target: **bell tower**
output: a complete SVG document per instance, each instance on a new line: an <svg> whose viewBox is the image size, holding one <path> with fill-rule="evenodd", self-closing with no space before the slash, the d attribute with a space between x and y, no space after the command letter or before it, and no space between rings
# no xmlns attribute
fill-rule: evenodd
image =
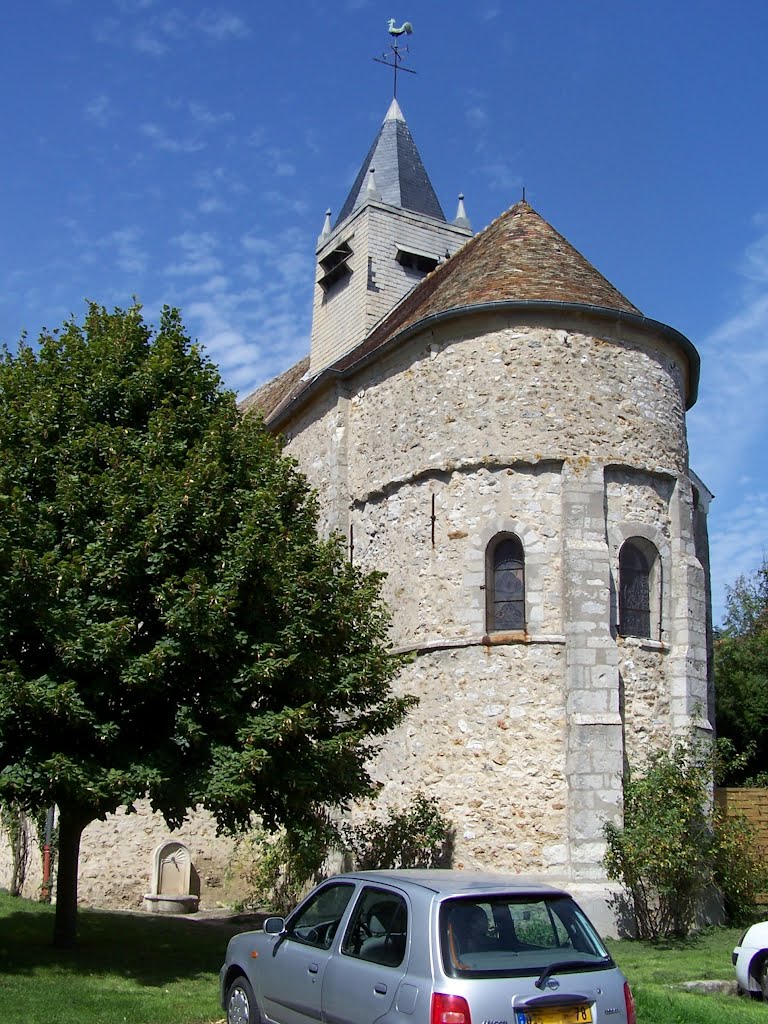
<svg viewBox="0 0 768 1024"><path fill-rule="evenodd" d="M314 376L356 347L380 320L420 281L446 259L453 255L472 234L461 196L455 221L447 222L397 100L393 99L383 122L364 161L336 221L332 226L330 210L318 241L309 373Z"/></svg>

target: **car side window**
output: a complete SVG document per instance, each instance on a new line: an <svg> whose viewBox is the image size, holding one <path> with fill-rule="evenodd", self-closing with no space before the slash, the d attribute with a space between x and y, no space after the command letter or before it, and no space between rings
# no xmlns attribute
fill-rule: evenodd
<svg viewBox="0 0 768 1024"><path fill-rule="evenodd" d="M290 922L287 933L287 937L304 944L324 949L329 949L344 913L354 891L354 887L351 883L331 884L318 891Z"/></svg>
<svg viewBox="0 0 768 1024"><path fill-rule="evenodd" d="M407 905L403 897L394 892L366 886L361 893L348 925L341 948L343 954L383 966L396 967L401 965L405 956L408 927L408 916Z"/></svg>

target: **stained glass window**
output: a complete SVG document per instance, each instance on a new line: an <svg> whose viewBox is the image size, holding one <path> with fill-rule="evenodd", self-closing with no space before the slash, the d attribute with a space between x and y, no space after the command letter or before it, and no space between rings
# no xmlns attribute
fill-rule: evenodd
<svg viewBox="0 0 768 1024"><path fill-rule="evenodd" d="M628 541L622 546L619 557L619 630L622 635L651 638L651 602L650 583L652 566L646 554L633 541Z"/></svg>
<svg viewBox="0 0 768 1024"><path fill-rule="evenodd" d="M521 541L514 535L504 535L491 542L488 554L486 588L487 586L488 631L516 631L525 629L525 597L524 556Z"/></svg>

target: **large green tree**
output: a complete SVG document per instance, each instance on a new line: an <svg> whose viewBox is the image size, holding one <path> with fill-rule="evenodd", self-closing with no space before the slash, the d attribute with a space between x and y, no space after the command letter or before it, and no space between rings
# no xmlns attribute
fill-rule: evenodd
<svg viewBox="0 0 768 1024"><path fill-rule="evenodd" d="M720 741L726 740L732 754L723 781L732 784L741 784L756 776L768 774L768 561L764 560L760 568L750 575L740 577L727 592L725 620L715 639L716 726Z"/></svg>
<svg viewBox="0 0 768 1024"><path fill-rule="evenodd" d="M387 652L388 616L379 596L380 578L350 566L338 541L317 539L315 500L306 482L256 416L242 418L213 366L189 341L178 313L166 308L156 333L144 322L139 307L111 312L92 304L82 324L73 321L0 359L0 797L32 811L56 804L60 813L55 944L66 947L76 940L78 844L85 825L146 794L172 827L182 822L187 808L201 803L215 814L222 827L238 828L257 812L268 826L303 827L322 805L339 805L372 789L366 766L379 737L401 718L410 701L394 697L389 685L400 665Z"/></svg>

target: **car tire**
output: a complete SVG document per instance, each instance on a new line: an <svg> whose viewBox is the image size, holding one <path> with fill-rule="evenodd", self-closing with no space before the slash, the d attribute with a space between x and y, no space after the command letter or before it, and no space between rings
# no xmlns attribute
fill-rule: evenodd
<svg viewBox="0 0 768 1024"><path fill-rule="evenodd" d="M763 1000L768 1002L768 956L766 956L761 965L759 972L759 984Z"/></svg>
<svg viewBox="0 0 768 1024"><path fill-rule="evenodd" d="M242 975L235 978L230 985L227 991L225 1004L227 1024L259 1024L260 1017L252 987L248 980Z"/></svg>

